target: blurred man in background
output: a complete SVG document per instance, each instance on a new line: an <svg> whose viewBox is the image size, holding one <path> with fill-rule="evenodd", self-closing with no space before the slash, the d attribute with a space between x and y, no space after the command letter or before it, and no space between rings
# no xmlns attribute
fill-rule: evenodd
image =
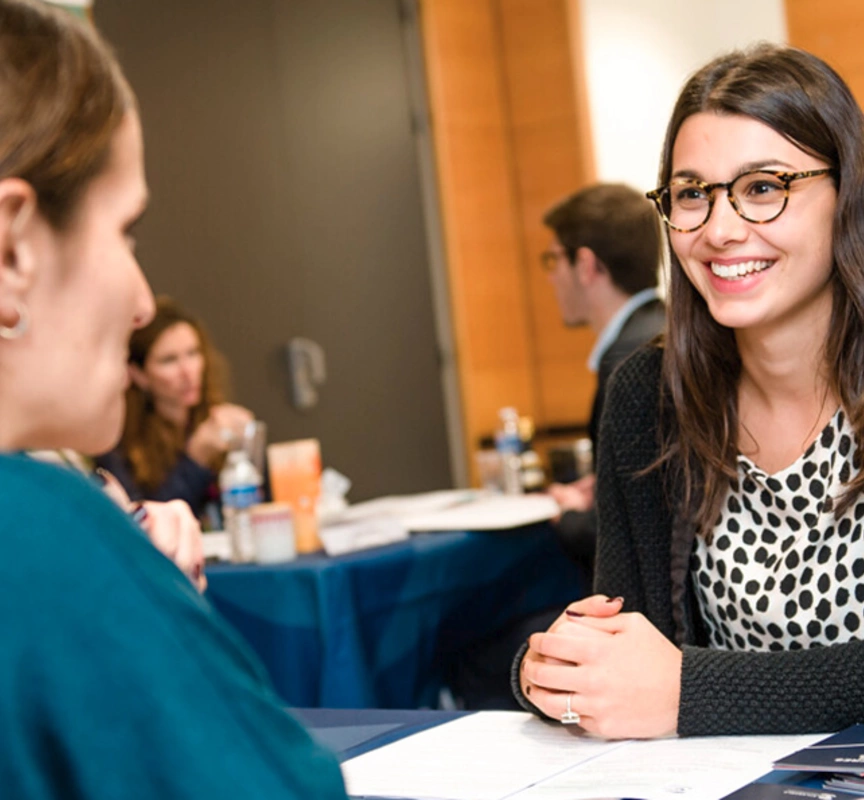
<svg viewBox="0 0 864 800"><path fill-rule="evenodd" d="M580 191L551 208L542 219L553 235L552 245L542 255L542 262L554 289L563 323L569 327L589 325L598 337L588 361L588 368L597 375L597 388L587 430L596 454L598 433L607 382L616 367L635 350L659 334L665 325L665 310L657 291L660 251L660 232L656 212L644 195L623 184L597 184ZM562 544L570 556L590 570L593 565L597 526L594 508L594 474L589 474L570 484L554 484L548 489L563 511L558 524Z"/></svg>
<svg viewBox="0 0 864 800"><path fill-rule="evenodd" d="M541 257L555 291L563 322L568 326L590 325L598 337L587 366L597 374L597 385L588 432L595 449L606 384L616 366L641 345L655 337L664 328L665 312L657 291L660 244L659 222L651 202L628 186L603 184L584 189L549 210L542 220L555 236L550 247ZM459 703L466 709L518 709L510 691L510 667L514 653L530 634L547 629L563 610L556 606L521 620L490 638L460 651L457 661L450 666L449 684ZM569 484L553 484L549 490L563 511L557 523L561 542L570 557L586 570L586 589L590 587L597 527L594 505L594 478L593 473Z"/></svg>

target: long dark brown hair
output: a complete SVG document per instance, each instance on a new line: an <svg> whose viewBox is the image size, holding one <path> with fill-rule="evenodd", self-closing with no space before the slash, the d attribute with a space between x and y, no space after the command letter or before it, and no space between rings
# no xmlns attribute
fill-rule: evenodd
<svg viewBox="0 0 864 800"><path fill-rule="evenodd" d="M684 120L699 112L742 115L762 122L804 151L824 161L836 170L838 196L833 225L832 314L823 356L830 387L846 411L860 448L864 434L864 239L864 117L846 84L827 64L809 53L790 47L763 44L746 51L736 51L713 60L690 78L679 96L667 129L660 172L660 185L670 181L674 143ZM669 248L671 276L668 300L667 333L663 356L664 396L674 409L674 425L666 433L660 462L674 465L674 474L683 479L684 507L692 513L697 533L709 537L736 470L738 446L738 390L742 367L733 330L715 322L706 304L686 276L673 250ZM864 473L859 472L849 483L834 511L841 513L864 487Z"/></svg>
<svg viewBox="0 0 864 800"><path fill-rule="evenodd" d="M212 407L225 400L227 371L223 357L217 352L201 322L183 310L168 296L158 296L156 300L156 311L153 319L148 325L133 332L129 345L129 362L143 369L148 356L155 343L167 330L180 323L186 323L194 329L198 337L204 359L201 401L191 410L187 429L180 428L157 413L152 396L132 383L126 393L126 415L121 447L128 460L136 483L148 490L155 490L174 467L185 449L188 437L208 416Z"/></svg>

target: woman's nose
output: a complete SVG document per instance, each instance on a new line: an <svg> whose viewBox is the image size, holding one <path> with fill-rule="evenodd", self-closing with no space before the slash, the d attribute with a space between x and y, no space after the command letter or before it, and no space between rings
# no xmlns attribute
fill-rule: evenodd
<svg viewBox="0 0 864 800"><path fill-rule="evenodd" d="M184 379L188 380L192 376L193 372L193 360L187 357L180 360L180 370L182 375Z"/></svg>
<svg viewBox="0 0 864 800"><path fill-rule="evenodd" d="M730 242L740 241L746 237L749 230L747 221L741 217L731 203L731 199L725 190L717 189L715 195L715 199L707 220L703 228L703 236L714 246L721 247Z"/></svg>
<svg viewBox="0 0 864 800"><path fill-rule="evenodd" d="M155 300L152 290L141 269L136 262L135 269L136 273L135 277L136 281L135 290L135 311L133 317L133 323L134 329L138 329L142 328L151 322L155 315Z"/></svg>

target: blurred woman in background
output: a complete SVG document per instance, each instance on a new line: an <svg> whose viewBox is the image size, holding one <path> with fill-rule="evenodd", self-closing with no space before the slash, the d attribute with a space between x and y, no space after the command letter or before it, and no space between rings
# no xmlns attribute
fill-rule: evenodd
<svg viewBox="0 0 864 800"><path fill-rule="evenodd" d="M155 316L149 324L133 333L129 343L129 367L131 382L126 395L126 417L120 447L96 460L99 465L116 476L132 499L169 500L182 499L188 503L196 517L201 517L208 502L218 499L216 480L227 450L241 440L246 424L253 420L253 414L245 408L224 402L226 370L222 356L213 347L201 323L182 309L170 297L157 297Z"/></svg>

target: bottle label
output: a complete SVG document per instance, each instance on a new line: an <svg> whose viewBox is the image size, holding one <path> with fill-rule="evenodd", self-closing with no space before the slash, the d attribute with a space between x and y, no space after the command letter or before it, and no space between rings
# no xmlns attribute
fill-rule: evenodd
<svg viewBox="0 0 864 800"><path fill-rule="evenodd" d="M517 434L505 432L498 432L495 437L495 446L499 453L504 454L514 454L518 455L522 449L522 443Z"/></svg>
<svg viewBox="0 0 864 800"><path fill-rule="evenodd" d="M235 509L245 509L261 502L261 490L259 486L252 484L243 486L237 486L222 490L221 495L223 507Z"/></svg>

